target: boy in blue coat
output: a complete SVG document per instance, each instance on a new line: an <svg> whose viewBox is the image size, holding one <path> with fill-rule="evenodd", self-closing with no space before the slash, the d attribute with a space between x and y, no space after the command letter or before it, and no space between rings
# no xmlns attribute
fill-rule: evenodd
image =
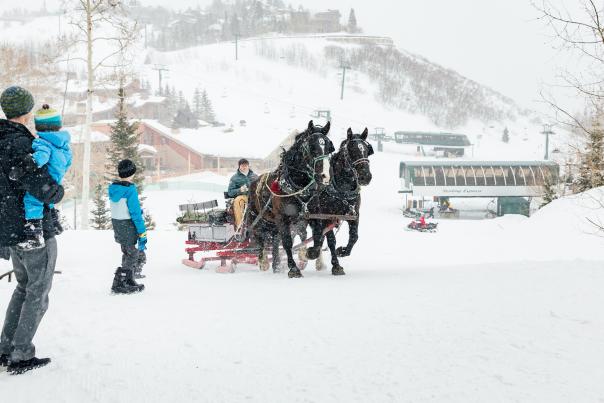
<svg viewBox="0 0 604 403"><path fill-rule="evenodd" d="M122 266L116 270L111 292L127 294L144 290L144 285L136 283L134 275L146 247L147 239L146 228L136 186L132 181L136 171L136 165L130 160L121 160L118 166L118 175L120 180L112 183L108 188L115 241L120 244L122 253Z"/></svg>
<svg viewBox="0 0 604 403"><path fill-rule="evenodd" d="M72 152L70 146L70 135L68 131L62 130L62 122L60 114L45 103L35 114L34 119L37 134L37 138L33 140L32 146L33 152L32 157L39 168L46 166L50 175L59 185L72 163ZM24 205L26 222L24 231L25 239L16 246L23 250L29 250L41 248L45 246L42 222L44 211L44 203L27 192L24 197ZM54 223L55 235L59 235L62 231L57 211L52 204L49 206Z"/></svg>

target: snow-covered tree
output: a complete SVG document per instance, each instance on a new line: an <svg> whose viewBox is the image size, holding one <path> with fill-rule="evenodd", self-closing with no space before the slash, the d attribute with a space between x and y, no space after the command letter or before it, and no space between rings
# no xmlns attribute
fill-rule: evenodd
<svg viewBox="0 0 604 403"><path fill-rule="evenodd" d="M99 182L95 189L93 200L94 205L94 209L92 211L92 215L91 224L94 229L99 230L105 230L111 228L111 219L109 215L109 209L107 206L107 199L106 190Z"/></svg>
<svg viewBox="0 0 604 403"><path fill-rule="evenodd" d="M588 136L585 150L581 156L581 160L578 175L575 181L575 187L578 192L582 192L597 187L604 186L604 129L600 122L603 116L599 110L593 120L591 127L588 131Z"/></svg>
<svg viewBox="0 0 604 403"><path fill-rule="evenodd" d="M544 192L542 198L542 202L540 207L543 207L555 200L559 197L556 187L557 183L556 179L550 175L546 175L544 184L543 188Z"/></svg>
<svg viewBox="0 0 604 403"><path fill-rule="evenodd" d="M201 119L209 123L215 123L216 119L211 101L208 95L206 90L204 89L202 93L202 98Z"/></svg>
<svg viewBox="0 0 604 403"><path fill-rule="evenodd" d="M348 22L347 29L349 33L354 33L358 32L358 28L357 21L354 8L353 7L350 11Z"/></svg>
<svg viewBox="0 0 604 403"><path fill-rule="evenodd" d="M507 143L509 143L510 138L508 128L506 127L503 132L502 138L502 142Z"/></svg>
<svg viewBox="0 0 604 403"><path fill-rule="evenodd" d="M86 51L84 60L86 64L87 90L86 109L83 140L84 147L82 173L82 217L83 229L87 228L89 223L88 214L88 205L90 189L91 145L92 104L94 92L97 85L97 77L100 69L107 68L109 63L118 56L122 59L118 64L125 64L124 57L127 50L137 37L138 30L136 22L127 15L127 10L122 1L116 0L109 1L91 0L65 0L63 6L71 18L70 24L76 27L75 36L68 40L75 48L84 43ZM96 52L105 52L99 56Z"/></svg>
<svg viewBox="0 0 604 403"><path fill-rule="evenodd" d="M129 122L126 106L126 96L124 88L118 89L118 106L116 114L116 121L110 127L110 144L107 151L107 161L106 170L107 178L111 180L116 177L117 171L117 166L122 159L129 159L133 161L137 167L137 172L135 175L133 182L139 186L142 185L144 178L144 167L140 158L138 150L139 145L138 122Z"/></svg>
<svg viewBox="0 0 604 403"><path fill-rule="evenodd" d="M201 119L202 111L202 97L200 89L198 87L194 89L193 104L193 112L195 116L199 119Z"/></svg>
<svg viewBox="0 0 604 403"><path fill-rule="evenodd" d="M189 104L185 100L185 105L177 111L177 113L172 123L172 128L188 128L195 129L199 127L199 123L198 119L195 115L191 110Z"/></svg>

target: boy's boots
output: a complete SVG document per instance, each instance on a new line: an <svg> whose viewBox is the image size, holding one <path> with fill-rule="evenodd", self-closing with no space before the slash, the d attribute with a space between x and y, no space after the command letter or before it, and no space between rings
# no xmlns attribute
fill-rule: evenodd
<svg viewBox="0 0 604 403"><path fill-rule="evenodd" d="M120 267L116 270L115 274L112 287L111 289L113 293L122 294L128 294L141 291L144 289L144 285L140 285L136 283L132 277L132 270L127 270Z"/></svg>
<svg viewBox="0 0 604 403"><path fill-rule="evenodd" d="M27 220L24 227L25 240L17 244L18 248L25 250L30 250L42 248L45 246L45 243L43 235L42 219L35 219L31 220Z"/></svg>
<svg viewBox="0 0 604 403"><path fill-rule="evenodd" d="M145 288L146 287L142 284L137 283L134 278L134 270L128 270L127 277L127 283L129 286L136 287L137 289L137 291L143 291Z"/></svg>
<svg viewBox="0 0 604 403"><path fill-rule="evenodd" d="M138 253L137 264L135 269L134 270L134 278L137 279L144 279L146 276L142 274L142 270L143 266L146 264L146 255L144 251L139 251Z"/></svg>
<svg viewBox="0 0 604 403"><path fill-rule="evenodd" d="M51 216L53 222L54 230L55 235L59 236L62 232L63 234L64 229L62 226L59 213L57 209L54 208L50 210Z"/></svg>

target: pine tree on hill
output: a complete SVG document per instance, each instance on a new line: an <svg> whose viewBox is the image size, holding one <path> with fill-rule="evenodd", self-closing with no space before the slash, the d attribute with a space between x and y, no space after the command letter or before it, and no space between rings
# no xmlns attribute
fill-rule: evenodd
<svg viewBox="0 0 604 403"><path fill-rule="evenodd" d="M204 89L202 93L202 102L201 115L201 119L211 124L216 123L216 118L214 112L213 107L206 90Z"/></svg>
<svg viewBox="0 0 604 403"><path fill-rule="evenodd" d="M507 143L509 143L510 138L508 128L506 127L503 132L502 141L502 142Z"/></svg>
<svg viewBox="0 0 604 403"><path fill-rule="evenodd" d="M93 228L97 230L105 230L111 228L111 219L109 215L109 209L107 206L106 195L104 187L100 184L98 184L95 189L93 201L94 205L94 209L92 211L92 216L91 223Z"/></svg>
<svg viewBox="0 0 604 403"><path fill-rule="evenodd" d="M350 11L347 29L349 33L354 33L358 32L358 28L356 16L354 9L353 7Z"/></svg>
<svg viewBox="0 0 604 403"><path fill-rule="evenodd" d="M193 101L193 112L196 117L196 118L201 119L202 113L202 97L201 92L199 88L196 88L194 92Z"/></svg>
<svg viewBox="0 0 604 403"><path fill-rule="evenodd" d="M193 112L192 112L188 103L185 103L185 106L179 109L174 119L172 124L172 128L176 129L181 128L188 128L195 129L199 127L199 122L197 118Z"/></svg>
<svg viewBox="0 0 604 403"><path fill-rule="evenodd" d="M585 151L582 155L578 175L575 181L575 187L578 192L583 192L596 187L604 186L604 129L601 124L602 113L598 111L595 116L588 134L588 138Z"/></svg>

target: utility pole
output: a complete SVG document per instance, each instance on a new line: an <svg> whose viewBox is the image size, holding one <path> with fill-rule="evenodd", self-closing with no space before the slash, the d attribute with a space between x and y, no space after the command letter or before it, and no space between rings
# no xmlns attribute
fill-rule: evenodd
<svg viewBox="0 0 604 403"><path fill-rule="evenodd" d="M555 134L552 130L552 124L544 124L544 128L541 134L544 134L546 137L545 150L545 154L544 159L547 160L549 159L549 136Z"/></svg>
<svg viewBox="0 0 604 403"><path fill-rule="evenodd" d="M341 100L345 99L344 98L344 90L345 86L346 70L351 68L343 63L342 64L340 67L342 68L342 74L341 93Z"/></svg>
<svg viewBox="0 0 604 403"><path fill-rule="evenodd" d="M239 34L235 34L235 60L238 61L238 48Z"/></svg>
<svg viewBox="0 0 604 403"><path fill-rule="evenodd" d="M158 71L159 79L159 95L162 95L163 88L162 83L162 72L167 72L170 70L163 65L155 65L152 69Z"/></svg>

